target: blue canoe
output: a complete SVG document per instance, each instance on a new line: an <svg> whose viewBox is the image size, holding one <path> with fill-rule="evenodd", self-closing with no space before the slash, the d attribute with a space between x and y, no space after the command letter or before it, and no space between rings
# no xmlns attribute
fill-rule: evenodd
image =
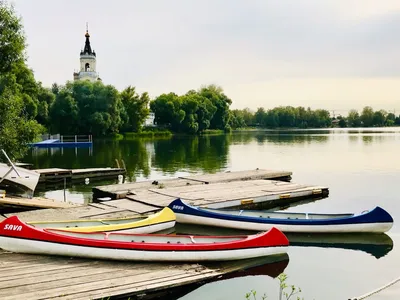
<svg viewBox="0 0 400 300"><path fill-rule="evenodd" d="M275 227L284 232L300 232L323 233L351 233L370 232L381 233L389 231L393 225L393 219L387 211L378 206L371 210L356 214L351 213L333 214L278 212L242 210L229 210L201 208L188 205L178 198L169 204L169 208L173 210L176 216L176 222L182 223L213 226L246 230L263 231L269 230L271 227Z"/></svg>

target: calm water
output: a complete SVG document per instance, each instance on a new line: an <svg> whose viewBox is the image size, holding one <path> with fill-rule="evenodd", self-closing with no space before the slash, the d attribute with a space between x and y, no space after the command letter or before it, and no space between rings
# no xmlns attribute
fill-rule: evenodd
<svg viewBox="0 0 400 300"><path fill-rule="evenodd" d="M329 241L316 238L308 244L297 243L288 250L289 262L279 267L289 276L287 282L301 288L304 299L334 300L358 296L378 287L400 276L400 225L396 221L400 219L400 158L400 128L381 129L331 130L238 133L226 136L184 137L160 140L108 141L95 141L92 151L85 149L50 150L32 151L23 161L33 163L36 168L58 167L63 168L104 167L115 165L115 159L124 159L128 172L127 181L164 178L184 174L261 168L293 171L293 182L328 186L331 194L325 199L290 208L291 211L341 212L358 212L380 205L391 213L395 220L395 224L385 239L372 237L358 236L358 242L351 245L351 238L340 238L329 247ZM202 299L245 299L245 294L254 288L259 297L265 293L269 299L278 299L279 281L267 275L243 276L207 284L185 295L181 300ZM67 200L79 202L90 201L92 183L86 186L82 183L68 187ZM63 194L61 189L55 191L37 192L48 197L62 199ZM260 274L270 274L266 271Z"/></svg>

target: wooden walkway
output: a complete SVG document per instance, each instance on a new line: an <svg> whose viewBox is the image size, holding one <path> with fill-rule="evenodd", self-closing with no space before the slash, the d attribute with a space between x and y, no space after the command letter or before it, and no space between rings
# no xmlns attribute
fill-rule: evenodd
<svg viewBox="0 0 400 300"><path fill-rule="evenodd" d="M220 173L208 175L197 175L170 179L104 186L93 188L93 198L95 202L101 201L105 205L130 209L141 213L150 212L166 206L176 198L180 198L192 205L213 208L238 207L249 207L270 208L287 205L305 198L322 198L327 196L329 192L327 187L319 186L298 184L284 181L270 180L265 178L287 178L291 176L291 172L279 172L267 170L254 170L247 171Z"/></svg>
<svg viewBox="0 0 400 300"><path fill-rule="evenodd" d="M144 299L143 295L149 295L153 293L198 282L207 282L223 275L230 274L244 269L255 270L260 273L274 277L283 272L288 262L288 254L230 262L223 262L202 264L190 263L154 263L107 261L48 256L30 255L11 253L0 250L0 264L2 271L0 275L0 296L1 300L38 299L72 299L76 300L83 299L107 299L114 296L130 296L141 295L141 299ZM244 272L235 276L244 276L248 274Z"/></svg>
<svg viewBox="0 0 400 300"><path fill-rule="evenodd" d="M248 171L206 175L198 175L181 178L133 183L107 186L94 188L94 200L99 193L103 196L108 195L114 195L118 199L92 203L88 205L59 209L45 209L38 211L33 211L17 213L25 221L74 219L85 218L112 218L130 216L137 214L150 214L160 210L178 197L193 205L212 208L229 207L271 208L287 206L306 198L311 201L316 198L322 198L328 196L328 188L319 186L303 185L289 182L258 179L270 174L271 171L261 170ZM9 217L12 214L4 214Z"/></svg>

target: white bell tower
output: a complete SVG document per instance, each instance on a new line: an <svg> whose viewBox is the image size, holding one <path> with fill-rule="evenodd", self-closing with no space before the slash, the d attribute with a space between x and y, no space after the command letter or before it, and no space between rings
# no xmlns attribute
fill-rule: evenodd
<svg viewBox="0 0 400 300"><path fill-rule="evenodd" d="M96 71L96 55L95 51L91 49L90 40L89 41L90 36L88 32L88 25L87 25L85 37L86 38L84 50L81 50L80 55L80 68L79 72L74 72L73 77L74 75L74 80L87 80L94 81L101 80L98 75Z"/></svg>

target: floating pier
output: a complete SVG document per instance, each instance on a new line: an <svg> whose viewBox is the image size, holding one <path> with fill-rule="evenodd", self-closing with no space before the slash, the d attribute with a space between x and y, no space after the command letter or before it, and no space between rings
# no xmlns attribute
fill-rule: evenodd
<svg viewBox="0 0 400 300"><path fill-rule="evenodd" d="M88 147L92 147L93 143L92 136L90 135L86 135L82 136L80 135L68 136L64 136L56 135L55 138L53 136L49 136L48 138L43 140L39 142L30 144L31 147L40 148L73 148Z"/></svg>
<svg viewBox="0 0 400 300"><path fill-rule="evenodd" d="M292 173L283 171L279 172L268 170L258 170L219 173L215 174L187 176L170 179L103 186L93 188L93 202L108 200L106 204L111 206L132 207L142 212L163 208L176 198L180 198L192 205L211 208L244 207L272 208L287 205L305 198L322 198L327 196L329 192L327 187L308 185L304 185L272 179L289 179Z"/></svg>
<svg viewBox="0 0 400 300"><path fill-rule="evenodd" d="M93 179L103 179L114 178L116 179L118 175L122 175L126 173L126 170L123 168L96 168L74 169L50 168L46 169L35 169L36 172L40 173L39 183L55 182L59 182L64 180L71 181L88 178Z"/></svg>

